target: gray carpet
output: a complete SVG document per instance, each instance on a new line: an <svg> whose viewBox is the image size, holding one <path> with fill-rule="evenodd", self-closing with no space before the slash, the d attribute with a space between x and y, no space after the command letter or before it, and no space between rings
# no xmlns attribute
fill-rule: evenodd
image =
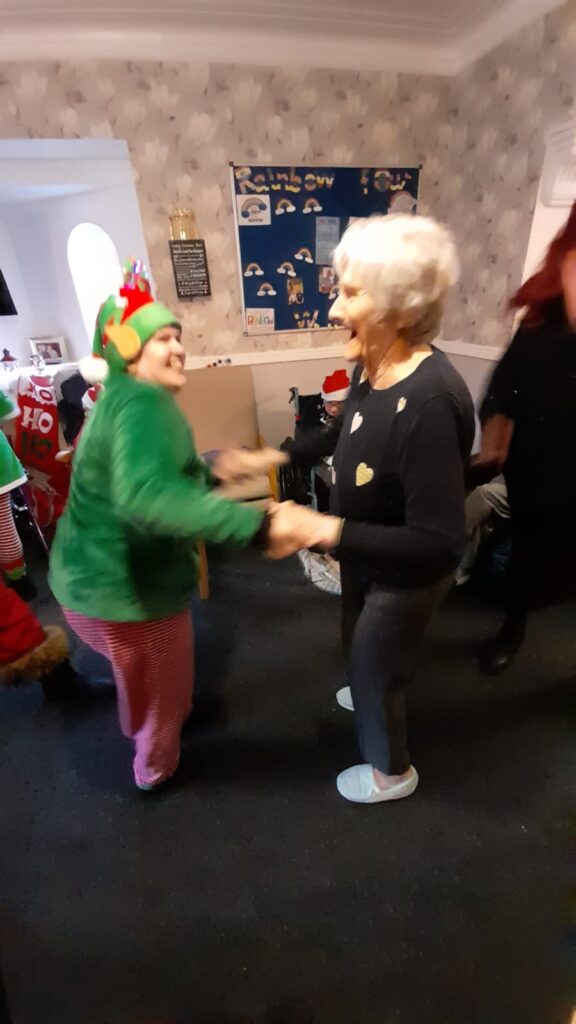
<svg viewBox="0 0 576 1024"><path fill-rule="evenodd" d="M472 655L494 626L497 614L464 593L453 594L431 630L423 668L411 694L411 748L422 781L416 796L397 805L362 808L344 803L334 789L335 774L357 760L350 717L333 700L343 675L338 642L338 599L321 594L303 580L296 560L278 566L244 555L213 564L213 597L197 611L199 691L205 711L224 703L220 716L187 727L180 776L163 794L141 795L131 786L131 749L117 729L114 704L106 697L68 708L44 705L37 687L0 694L0 780L2 799L0 870L0 961L14 1024L465 1024L566 1024L574 991L569 909L571 879L570 820L576 801L576 608L566 605L535 618L525 651L505 680L488 680L477 673ZM45 621L55 620L55 611L44 588L36 607ZM78 651L84 671L103 668Z"/></svg>

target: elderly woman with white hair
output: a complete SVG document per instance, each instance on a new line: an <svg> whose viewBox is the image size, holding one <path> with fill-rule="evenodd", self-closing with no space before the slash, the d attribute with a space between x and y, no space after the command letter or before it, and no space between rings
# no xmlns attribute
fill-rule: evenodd
<svg viewBox="0 0 576 1024"><path fill-rule="evenodd" d="M411 796L419 781L407 749L405 689L415 673L424 632L448 578L456 568L465 548L465 471L475 432L473 405L466 385L441 351L431 345L439 331L446 294L459 275L457 256L450 232L433 220L419 216L389 215L355 222L344 235L333 258L339 281L339 295L331 311L332 319L351 331L345 356L358 365L341 420L329 439L325 432L319 439L322 451L302 453L324 455L334 448L331 516L287 503L277 507L272 554L280 558L300 546L334 550L341 563L343 641L348 664L348 685L337 693L338 704L354 712L359 746L364 762L339 774L336 787L347 800L369 804Z"/></svg>
<svg viewBox="0 0 576 1024"><path fill-rule="evenodd" d="M458 275L458 260L449 231L429 218L391 215L356 222L344 235L334 257L340 292L330 316L351 332L345 356L360 365L342 420L334 460L332 515L322 517L306 509L280 510L278 515L292 516L306 543L324 549L334 548L341 563L343 640L348 662L348 686L337 694L339 704L354 711L359 745L365 762L340 773L337 783L340 794L350 800L369 803L409 796L419 783L407 749L405 688L415 673L424 630L439 599L445 581L456 568L465 547L465 471L475 430L473 405L466 386L443 354L430 344L439 332L445 297Z"/></svg>

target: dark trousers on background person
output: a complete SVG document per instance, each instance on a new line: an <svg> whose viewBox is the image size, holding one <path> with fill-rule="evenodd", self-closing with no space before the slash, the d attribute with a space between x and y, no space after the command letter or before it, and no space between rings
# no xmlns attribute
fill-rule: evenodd
<svg viewBox="0 0 576 1024"><path fill-rule="evenodd" d="M0 974L0 1024L11 1024L11 1020L4 987L1 972Z"/></svg>
<svg viewBox="0 0 576 1024"><path fill-rule="evenodd" d="M355 724L359 748L364 761L386 775L399 775L407 771L411 763L407 746L406 699L405 689L416 673L424 632L435 610L451 582L445 581L430 587L413 589L390 589L377 583L358 566L342 561L341 566L342 608L342 640L348 667L348 679L354 705Z"/></svg>

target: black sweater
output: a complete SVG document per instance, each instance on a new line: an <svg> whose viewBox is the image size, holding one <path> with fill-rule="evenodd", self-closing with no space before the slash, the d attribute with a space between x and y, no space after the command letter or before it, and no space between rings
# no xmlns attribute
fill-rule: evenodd
<svg viewBox="0 0 576 1024"><path fill-rule="evenodd" d="M434 584L455 569L465 548L465 470L475 434L474 406L463 380L440 351L435 349L408 378L384 390L375 390L355 372L350 395L340 421L291 447L292 458L320 457L334 453L331 511L345 521L337 554L340 559L355 562L377 582L390 587L409 588Z"/></svg>

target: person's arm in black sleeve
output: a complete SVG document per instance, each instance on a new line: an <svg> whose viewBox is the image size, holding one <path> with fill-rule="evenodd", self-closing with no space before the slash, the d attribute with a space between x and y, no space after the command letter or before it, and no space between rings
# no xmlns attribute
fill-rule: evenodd
<svg viewBox="0 0 576 1024"><path fill-rule="evenodd" d="M513 432L525 347L525 328L520 327L507 350L493 372L480 408L479 416L482 426L482 439L480 452L472 459L467 472L467 489L471 490L488 482L502 471L507 458Z"/></svg>
<svg viewBox="0 0 576 1024"><path fill-rule="evenodd" d="M307 462L311 463L318 462L322 459L333 455L336 449L342 428L343 414L324 427L316 428L305 433L301 432L296 439L288 439L282 446L282 450L288 454L293 462ZM360 382L362 371L362 366L356 366L351 380L351 395Z"/></svg>
<svg viewBox="0 0 576 1024"><path fill-rule="evenodd" d="M301 462L315 463L335 453L342 425L343 415L324 427L315 428L309 431L301 432L297 439L287 439L281 447L294 463Z"/></svg>
<svg viewBox="0 0 576 1024"><path fill-rule="evenodd" d="M465 510L465 456L457 421L458 411L450 398L441 396L432 399L423 407L411 430L403 460L403 482L406 506L406 523L401 526L389 526L346 520L343 525L337 551L340 556L350 555L357 556L376 567L380 566L396 580L398 586L425 586L439 581L451 573L458 565L466 545Z"/></svg>
<svg viewBox="0 0 576 1024"><path fill-rule="evenodd" d="M516 410L516 404L520 377L523 361L523 354L526 329L521 326L516 333L508 348L498 363L491 377L480 408L480 419L483 426L491 418L498 414L514 421Z"/></svg>

